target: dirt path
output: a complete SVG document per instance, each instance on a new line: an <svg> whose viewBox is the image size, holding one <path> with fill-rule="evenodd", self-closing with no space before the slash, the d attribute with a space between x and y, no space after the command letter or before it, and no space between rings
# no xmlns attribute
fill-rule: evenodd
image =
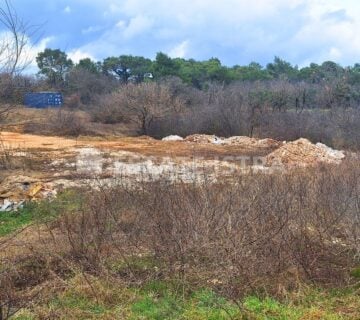
<svg viewBox="0 0 360 320"><path fill-rule="evenodd" d="M248 145L217 145L208 143L204 144L185 141L164 141L158 140L148 137L133 137L105 139L101 140L88 138L72 139L60 137L54 137L7 132L0 132L0 141L6 148L17 149L53 150L53 151L73 148L92 147L110 151L128 151L138 153L145 156L190 157L196 156L211 159L218 157L246 155L252 156L268 154L274 150L274 146L263 146L263 147Z"/></svg>
<svg viewBox="0 0 360 320"><path fill-rule="evenodd" d="M23 134L12 132L0 132L0 141L6 148L17 149L54 149L56 150L66 148L79 146L77 140L58 137L39 136L37 135Z"/></svg>

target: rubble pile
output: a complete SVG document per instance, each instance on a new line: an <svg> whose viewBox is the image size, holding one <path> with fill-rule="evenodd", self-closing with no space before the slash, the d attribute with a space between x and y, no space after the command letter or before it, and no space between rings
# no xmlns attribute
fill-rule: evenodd
<svg viewBox="0 0 360 320"><path fill-rule="evenodd" d="M49 184L43 183L37 179L32 178L27 176L18 175L16 176L10 176L4 179L0 185L0 212L5 211L10 211L19 209L27 201L33 201L43 199L52 198L56 196L56 190Z"/></svg>
<svg viewBox="0 0 360 320"><path fill-rule="evenodd" d="M284 143L271 139L262 139L252 138L245 136L235 136L227 138L218 137L214 135L195 134L189 136L184 139L178 139L183 140L187 142L199 143L204 144L217 144L222 145L241 146L245 148L249 147L270 148L275 148L279 147Z"/></svg>
<svg viewBox="0 0 360 320"><path fill-rule="evenodd" d="M287 143L282 146L271 153L266 158L266 166L302 167L311 166L321 164L338 164L346 157L343 151L334 150L325 145L319 143L315 145L306 139L302 138L295 141Z"/></svg>
<svg viewBox="0 0 360 320"><path fill-rule="evenodd" d="M266 147L273 148L280 147L283 143L272 139L266 138L268 139L260 139L252 138L245 136L234 136L222 140L222 144L227 145L232 145L248 147L249 146L254 147L258 147L262 148Z"/></svg>
<svg viewBox="0 0 360 320"><path fill-rule="evenodd" d="M193 135L188 136L183 140L187 142L200 143L205 143L203 144L210 143L221 143L222 139L214 135L197 134L193 134Z"/></svg>

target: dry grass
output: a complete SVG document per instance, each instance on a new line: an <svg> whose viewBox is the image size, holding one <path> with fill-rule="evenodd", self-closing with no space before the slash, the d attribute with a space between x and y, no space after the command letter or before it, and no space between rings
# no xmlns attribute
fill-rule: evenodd
<svg viewBox="0 0 360 320"><path fill-rule="evenodd" d="M2 287L0 301L5 303L6 310L15 311L25 305L42 319L62 316L42 306L57 297L68 299L61 294L68 291L76 277L81 277L90 291L92 300L106 306L116 313L113 304L105 304L96 293L98 281L121 284L127 288L140 288L153 281L177 282L177 291L185 295L205 287L229 299L243 312L245 303L243 299L246 295L268 296L294 300L293 295L307 287L334 288L353 287L358 280L350 274L359 265L360 213L360 173L357 161L349 159L338 166L325 166L272 174L246 174L233 176L231 180L211 182L204 177L203 183L188 183L165 176L159 182L150 179L131 183L115 177L111 188L98 183L98 189L85 188L51 202L43 202L33 208L37 216L25 229L0 238L0 283ZM43 152L52 160L81 146L89 146L109 151L132 151L147 156L200 156L212 158L218 156L267 153L268 149L252 150L237 146L223 146L182 142L163 142L147 137L106 139L70 139L1 132L7 150L15 150L20 145L25 152ZM63 313L69 317L72 311L66 309Z"/></svg>
<svg viewBox="0 0 360 320"><path fill-rule="evenodd" d="M117 187L102 187L98 190L78 190L71 195L36 209L40 216L38 233L34 227L12 238L3 239L2 245L9 253L1 256L2 268L1 279L3 288L2 301L11 301L11 308L16 309L25 301L41 302L41 291L51 283L66 287L68 280L79 273L97 298L97 293L92 284L92 277L102 277L114 282L120 281L130 287L141 287L152 281L176 281L178 288L186 292L206 287L238 303L244 295L251 294L276 296L285 299L309 285L326 288L352 286L357 282L349 272L359 264L360 200L360 172L357 163L346 162L339 166L316 168L285 174L272 175L252 174L234 177L233 183L203 184L168 183L166 179L156 182L144 182L130 186L119 181ZM51 297L58 291L58 287L47 293Z"/></svg>

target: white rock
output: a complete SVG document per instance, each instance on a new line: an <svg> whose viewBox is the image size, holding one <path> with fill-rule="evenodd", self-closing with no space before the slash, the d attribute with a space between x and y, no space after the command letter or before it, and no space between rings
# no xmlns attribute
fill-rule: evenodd
<svg viewBox="0 0 360 320"><path fill-rule="evenodd" d="M344 151L336 150L333 149L324 144L320 143L317 143L316 146L326 152L327 155L332 158L336 160L341 160L345 158L345 156Z"/></svg>
<svg viewBox="0 0 360 320"><path fill-rule="evenodd" d="M181 136L175 135L172 135L165 137L161 140L164 141L180 141L184 140Z"/></svg>

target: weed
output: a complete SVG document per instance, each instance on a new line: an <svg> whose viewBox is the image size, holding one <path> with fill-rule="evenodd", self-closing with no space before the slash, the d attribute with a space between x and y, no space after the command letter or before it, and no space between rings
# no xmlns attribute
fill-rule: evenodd
<svg viewBox="0 0 360 320"><path fill-rule="evenodd" d="M28 224L32 222L34 216L32 211L30 207L26 206L25 207L25 208L20 210L17 212L1 212L0 215L0 237L5 236L23 227Z"/></svg>
<svg viewBox="0 0 360 320"><path fill-rule="evenodd" d="M57 198L52 201L48 200L44 200L39 202L30 202L25 204L24 208L20 209L16 212L12 211L0 213L0 237L8 235L33 222L44 223L54 221L59 215L59 214L65 210L74 210L79 208L81 201L81 197L72 190L67 190L60 194Z"/></svg>

